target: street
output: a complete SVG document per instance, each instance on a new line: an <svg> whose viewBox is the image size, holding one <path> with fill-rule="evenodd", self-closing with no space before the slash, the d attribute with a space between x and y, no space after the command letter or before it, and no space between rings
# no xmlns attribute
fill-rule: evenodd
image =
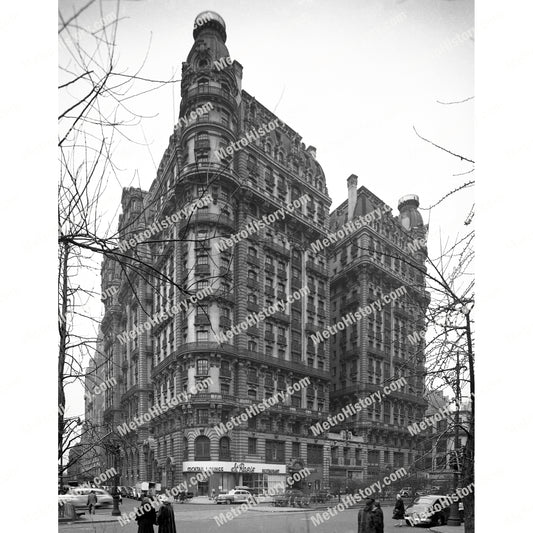
<svg viewBox="0 0 533 533"><path fill-rule="evenodd" d="M228 511L230 506L183 504L173 504L176 520L177 531L191 533L234 533L270 533L274 532L279 533L357 533L357 514L360 507L342 512L320 525L314 526L310 518L318 511L310 510L303 512L285 511L248 511L230 521L224 525L218 526L214 519L219 513ZM133 522L123 526L118 523L90 523L90 517L86 515L86 519L72 525L59 525L60 533L72 532L77 533L87 532L98 533L137 533L137 524ZM383 508L385 520L385 533L394 533L402 530L394 526L392 519L392 506L387 506ZM125 500L120 511L128 513L139 503L131 500ZM111 509L97 510L97 515L111 515ZM331 507L336 504L332 502Z"/></svg>

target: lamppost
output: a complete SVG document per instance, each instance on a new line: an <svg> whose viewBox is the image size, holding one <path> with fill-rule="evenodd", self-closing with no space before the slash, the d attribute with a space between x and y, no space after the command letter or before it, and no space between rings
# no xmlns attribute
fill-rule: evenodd
<svg viewBox="0 0 533 533"><path fill-rule="evenodd" d="M456 406L455 417L454 440L454 449L455 459L453 479L453 484L454 490L458 490L459 478L459 458L458 454L459 446L459 432L461 395L460 380L460 373L461 367L459 357L459 350L456 355ZM459 503L455 501L451 504L450 513L447 523L450 526L461 526L461 520L459 514Z"/></svg>
<svg viewBox="0 0 533 533"><path fill-rule="evenodd" d="M119 504L118 483L120 475L120 441L114 436L112 435L107 438L107 448L111 454L113 458L113 465L116 472L117 472L114 477L113 492L113 507L111 515L114 516L122 516L119 508Z"/></svg>

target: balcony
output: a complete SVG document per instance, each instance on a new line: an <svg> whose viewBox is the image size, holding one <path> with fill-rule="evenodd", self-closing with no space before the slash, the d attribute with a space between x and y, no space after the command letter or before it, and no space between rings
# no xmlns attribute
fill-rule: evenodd
<svg viewBox="0 0 533 533"><path fill-rule="evenodd" d="M247 278L247 287L248 287L255 290L259 290L260 286L258 281L256 279L252 278Z"/></svg>
<svg viewBox="0 0 533 533"><path fill-rule="evenodd" d="M274 288L271 286L265 286L265 287L264 291L267 296L274 296Z"/></svg>
<svg viewBox="0 0 533 533"><path fill-rule="evenodd" d="M264 245L266 247L267 247L278 254L286 257L290 257L290 250L279 244L270 239L266 239Z"/></svg>
<svg viewBox="0 0 533 533"><path fill-rule="evenodd" d="M210 320L209 316L204 314L200 314L195 316L195 326L199 326L210 325Z"/></svg>
<svg viewBox="0 0 533 533"><path fill-rule="evenodd" d="M232 322L230 318L225 316L220 316L219 321L219 326L222 328L226 329L230 329L232 326Z"/></svg>
<svg viewBox="0 0 533 533"><path fill-rule="evenodd" d="M193 224L198 224L202 223L209 224L221 225L233 230L235 227L235 221L231 218L226 215L206 212L199 210L192 216L181 220L179 226L181 230Z"/></svg>
<svg viewBox="0 0 533 533"><path fill-rule="evenodd" d="M320 274L325 277L329 276L328 275L328 272L326 268L315 263L307 260L306 264L306 268Z"/></svg>
<svg viewBox="0 0 533 533"><path fill-rule="evenodd" d="M277 335L277 342L279 345L286 346L287 344L287 342L286 337Z"/></svg>
<svg viewBox="0 0 533 533"><path fill-rule="evenodd" d="M277 271L277 275L279 279L285 280L287 279L287 275L285 270L283 269L278 269Z"/></svg>
<svg viewBox="0 0 533 533"><path fill-rule="evenodd" d="M266 272L268 272L274 274L275 272L274 266L270 263L266 263L264 268Z"/></svg>
<svg viewBox="0 0 533 533"><path fill-rule="evenodd" d="M302 282L301 278L292 277L291 280L291 287L294 289L300 289L302 286Z"/></svg>
<svg viewBox="0 0 533 533"><path fill-rule="evenodd" d="M290 320L290 318L288 314L276 311L272 316L274 319L288 323Z"/></svg>
<svg viewBox="0 0 533 533"><path fill-rule="evenodd" d="M252 312L259 312L260 308L258 304L250 302L247 302L247 309Z"/></svg>
<svg viewBox="0 0 533 533"><path fill-rule="evenodd" d="M260 266L260 261L258 257L250 254L248 254L247 257L247 262L255 266Z"/></svg>
<svg viewBox="0 0 533 533"><path fill-rule="evenodd" d="M275 337L273 332L266 331L265 334L265 340L273 342L275 341Z"/></svg>
<svg viewBox="0 0 533 533"><path fill-rule="evenodd" d="M205 100L204 96L218 96L224 99L232 105L234 105L234 99L229 91L221 88L205 84L202 84L195 87L190 88L187 92L187 98L190 100L194 98L199 97Z"/></svg>
<svg viewBox="0 0 533 533"><path fill-rule="evenodd" d="M209 275L210 273L210 265L206 264L198 264L196 265L195 266L195 275Z"/></svg>
<svg viewBox="0 0 533 533"><path fill-rule="evenodd" d="M314 332L318 331L318 326L315 324L311 322L306 322L306 326L305 327L306 331Z"/></svg>

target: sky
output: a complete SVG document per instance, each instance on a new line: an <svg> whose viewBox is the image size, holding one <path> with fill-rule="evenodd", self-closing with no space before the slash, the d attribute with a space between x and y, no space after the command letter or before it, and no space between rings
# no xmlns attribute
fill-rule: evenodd
<svg viewBox="0 0 533 533"><path fill-rule="evenodd" d="M180 79L181 67L193 43L192 30L195 15L207 9L216 11L225 19L231 57L243 65L243 88L302 136L303 143L317 147L317 158L324 171L333 209L347 198L346 178L353 173L359 176L359 186L367 187L396 211L398 199L407 194L419 194L424 220L430 224L429 253L435 255L440 242L464 232L464 222L475 199L472 187L431 210L425 210L451 190L474 177L474 173L458 175L472 170L472 164L446 154L418 138L413 128L430 140L470 159L474 159L474 3L470 0L222 0L214 1L158 0L121 0L117 49L119 68L132 72L143 63L142 76L159 80ZM102 204L106 223L116 229L122 186L150 187L177 117L180 94L179 83L131 99L131 108L144 118L127 133L136 142L120 141L114 152L114 163L120 169L116 179L110 179ZM98 8L86 11L79 21L87 28L97 28L101 18L109 20L114 15L115 1L103 0ZM69 389L67 414L83 413L81 386ZM59 7L65 15L84 4L86 0L60 0ZM88 281L98 291L100 279L92 274ZM91 313L98 317L103 308L96 301ZM149 86L139 85L139 92Z"/></svg>

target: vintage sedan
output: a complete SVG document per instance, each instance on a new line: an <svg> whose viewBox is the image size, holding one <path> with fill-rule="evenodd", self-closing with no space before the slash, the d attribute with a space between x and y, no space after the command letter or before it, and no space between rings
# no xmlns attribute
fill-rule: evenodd
<svg viewBox="0 0 533 533"><path fill-rule="evenodd" d="M235 503L254 502L254 497L248 490L238 489L233 489L226 493L221 493L217 496L215 500L217 504L229 504Z"/></svg>
<svg viewBox="0 0 533 533"><path fill-rule="evenodd" d="M444 495L424 495L416 498L411 506L405 510L405 518L406 524L410 526L423 525L433 526L446 524L450 513L449 501Z"/></svg>
<svg viewBox="0 0 533 533"><path fill-rule="evenodd" d="M59 495L59 501L71 503L77 508L82 507L87 507L87 498L91 491L95 492L97 499L96 507L104 507L113 505L113 497L105 490L100 488L82 487L71 487L67 493L63 495Z"/></svg>

